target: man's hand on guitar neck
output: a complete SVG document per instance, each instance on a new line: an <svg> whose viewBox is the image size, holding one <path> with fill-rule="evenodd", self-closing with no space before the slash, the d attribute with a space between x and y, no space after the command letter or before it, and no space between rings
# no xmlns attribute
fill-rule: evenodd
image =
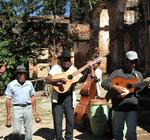
<svg viewBox="0 0 150 140"><path fill-rule="evenodd" d="M88 61L87 63L89 67L91 70L91 77L95 77L94 67L94 63L93 65L92 61Z"/></svg>

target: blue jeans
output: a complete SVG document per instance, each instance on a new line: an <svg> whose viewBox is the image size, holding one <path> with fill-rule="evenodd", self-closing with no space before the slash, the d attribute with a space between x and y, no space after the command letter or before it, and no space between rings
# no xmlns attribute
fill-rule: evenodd
<svg viewBox="0 0 150 140"><path fill-rule="evenodd" d="M32 107L33 106L29 105L25 107L15 106L13 106L13 140L22 140L21 135L21 131L22 123L23 123L25 131L25 140L32 140Z"/></svg>
<svg viewBox="0 0 150 140"><path fill-rule="evenodd" d="M127 131L125 135L125 138L128 140L137 140L136 128L137 124L137 113L136 111L122 112L117 111L113 111L112 116L112 122L113 132L114 140L123 140L124 135L123 133L125 124L126 122L126 127Z"/></svg>
<svg viewBox="0 0 150 140"><path fill-rule="evenodd" d="M73 136L74 122L74 110L72 106L72 98L71 96L67 96L64 100L63 102L59 103L52 103L52 110L54 125L55 134L56 140L63 140L62 133L62 128L63 114L65 115L66 123L66 128L65 139L68 140L73 140Z"/></svg>

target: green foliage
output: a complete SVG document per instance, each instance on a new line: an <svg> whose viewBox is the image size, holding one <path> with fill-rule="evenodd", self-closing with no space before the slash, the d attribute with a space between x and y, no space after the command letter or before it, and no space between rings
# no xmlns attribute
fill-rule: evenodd
<svg viewBox="0 0 150 140"><path fill-rule="evenodd" d="M57 31L56 24L56 15L62 16L63 14L64 16L65 11L65 7L67 0L46 0L42 2L43 7L42 14L46 15L50 15L54 17L53 24L52 39L53 37L53 49L55 54L57 52L56 47L56 43L58 39L59 41L60 41L63 37L63 39L65 38L63 33L58 30ZM58 38L59 38L61 39L59 40Z"/></svg>
<svg viewBox="0 0 150 140"><path fill-rule="evenodd" d="M36 58L37 54L38 53L36 53L41 45L39 41L39 35L34 35L34 29L29 25L33 23L29 22L29 14L31 13L31 9L29 7L29 11L26 7L24 12L20 13L17 8L14 7L21 1L17 0L13 0L15 1L1 2L0 6L1 8L1 13L0 20L2 24L0 28L0 63L1 65L6 62L7 62L7 71L4 75L0 77L0 91L3 91L10 80L14 79L15 76L14 71L17 65L23 63L27 65L29 60L32 58ZM17 14L21 14L18 18Z"/></svg>
<svg viewBox="0 0 150 140"><path fill-rule="evenodd" d="M94 5L96 5L99 0L88 0L88 3Z"/></svg>
<svg viewBox="0 0 150 140"><path fill-rule="evenodd" d="M38 21L35 23L36 22L31 19L31 16L36 15L50 15L55 17L57 15L63 15L65 11L65 5L67 0L43 0L45 1L37 0L0 0L0 67L3 63L7 62L7 72L3 75L0 78L0 95L2 91L3 91L10 80L14 79L15 76L14 71L17 65L23 63L27 66L28 62L37 63L37 58L40 52L39 52L43 44L42 43L42 33L37 29L42 29L45 25L43 21ZM54 19L54 24L52 32L51 37L57 44L57 40L67 39L64 36L63 31L60 31L54 28L60 28L56 24ZM66 44L70 46L71 43ZM65 29L65 35L66 33L66 27Z"/></svg>
<svg viewBox="0 0 150 140"><path fill-rule="evenodd" d="M79 0L81 1L75 0L70 1L73 3L71 3L72 15L72 20L76 22L77 21L82 22L84 17L88 12L89 14L91 10L92 11L96 5L100 0Z"/></svg>
<svg viewBox="0 0 150 140"><path fill-rule="evenodd" d="M55 15L53 16L58 15L63 15L65 11L65 5L67 0L44 0L42 4L43 4L43 9L42 13L45 15Z"/></svg>

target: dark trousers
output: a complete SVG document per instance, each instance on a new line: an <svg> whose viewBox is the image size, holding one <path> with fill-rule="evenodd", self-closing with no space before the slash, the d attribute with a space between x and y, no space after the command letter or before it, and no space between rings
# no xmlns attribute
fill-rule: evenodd
<svg viewBox="0 0 150 140"><path fill-rule="evenodd" d="M65 139L68 140L73 140L73 136L74 122L74 110L72 106L72 99L71 95L66 96L61 102L56 103L52 103L52 110L54 125L55 134L56 140L60 140L64 139L62 137L62 129L63 113L65 116L66 122L66 126Z"/></svg>

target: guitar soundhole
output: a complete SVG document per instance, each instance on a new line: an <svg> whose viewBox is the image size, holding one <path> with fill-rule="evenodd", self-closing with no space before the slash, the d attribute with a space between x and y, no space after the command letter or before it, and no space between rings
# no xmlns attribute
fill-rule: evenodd
<svg viewBox="0 0 150 140"><path fill-rule="evenodd" d="M71 79L74 77L72 75L68 75L68 79L72 80Z"/></svg>

